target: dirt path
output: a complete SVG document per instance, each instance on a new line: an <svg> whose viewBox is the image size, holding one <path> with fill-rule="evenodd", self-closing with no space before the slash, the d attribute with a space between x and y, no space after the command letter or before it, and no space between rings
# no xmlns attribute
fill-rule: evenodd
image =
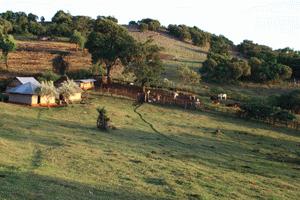
<svg viewBox="0 0 300 200"><path fill-rule="evenodd" d="M139 116L141 120L145 123L156 133L162 137L168 140L178 143L182 145L188 145L188 144L181 142L170 137L162 133L155 128L154 125L149 122L144 118L142 114L138 112L138 109L144 104L140 104L138 105L134 108L134 112Z"/></svg>

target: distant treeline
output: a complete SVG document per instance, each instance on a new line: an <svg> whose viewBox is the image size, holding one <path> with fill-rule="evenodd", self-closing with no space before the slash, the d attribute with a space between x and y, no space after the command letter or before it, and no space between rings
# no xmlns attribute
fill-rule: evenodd
<svg viewBox="0 0 300 200"><path fill-rule="evenodd" d="M184 25L170 25L167 27L162 26L158 20L147 18L138 21L130 21L128 26L134 27L142 32L148 30L152 31L163 32L180 40L191 42L195 45L202 47L209 47L210 50L206 61L200 71L203 78L209 81L225 82L244 81L263 82L287 80L293 78L300 78L300 52L289 48L274 50L267 46L256 44L251 41L247 40L238 45L234 45L232 41L221 35L217 35L206 32L195 26L191 27ZM96 20L87 16L74 16L61 10L52 17L51 21L45 21L45 17L39 17L33 13L28 14L21 12L16 12L8 11L0 14L0 26L3 32L10 34L29 34L38 36L59 37L66 37L71 38L77 35L87 37L93 31L96 21L100 19L108 19L114 22L118 23L117 19L113 17L98 16Z"/></svg>

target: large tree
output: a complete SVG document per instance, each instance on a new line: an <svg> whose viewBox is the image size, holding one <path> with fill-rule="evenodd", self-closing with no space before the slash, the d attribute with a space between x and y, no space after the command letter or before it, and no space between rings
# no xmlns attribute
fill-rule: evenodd
<svg viewBox="0 0 300 200"><path fill-rule="evenodd" d="M161 48L156 45L152 43L154 41L150 40L149 40L144 43L137 43L136 46L133 56L134 58L128 67L129 71L133 72L136 78L136 82L141 85L144 91L145 91L145 86L148 84L158 82L161 77L163 70L162 64L160 58L160 54Z"/></svg>
<svg viewBox="0 0 300 200"><path fill-rule="evenodd" d="M128 31L123 27L119 25L113 21L109 19L98 18L95 23L94 30L90 34L87 41L86 46L92 55L93 63L105 63L106 67L108 83L111 83L111 75L110 73L112 68L120 61L126 65L132 58L133 52L135 45L135 41L133 37L129 35Z"/></svg>
<svg viewBox="0 0 300 200"><path fill-rule="evenodd" d="M8 56L10 52L15 51L17 44L16 46L16 41L14 39L12 35L8 35L6 34L0 33L0 48L2 51L2 56L5 62L7 70L8 68Z"/></svg>

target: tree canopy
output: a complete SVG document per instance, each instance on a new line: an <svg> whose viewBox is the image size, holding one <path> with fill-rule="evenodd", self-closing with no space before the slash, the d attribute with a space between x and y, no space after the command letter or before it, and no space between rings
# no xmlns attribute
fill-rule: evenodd
<svg viewBox="0 0 300 200"><path fill-rule="evenodd" d="M133 72L136 78L136 82L142 86L143 87L152 83L156 83L160 80L163 69L161 61L159 55L161 48L154 44L152 40L149 40L143 43L137 43L136 46L134 53L134 58L130 64L129 67L129 71Z"/></svg>
<svg viewBox="0 0 300 200"><path fill-rule="evenodd" d="M94 30L90 34L87 41L86 46L92 56L93 63L105 63L107 71L107 75L109 83L111 78L110 75L111 68L116 65L119 60L125 65L132 59L133 51L135 47L135 41L132 36L130 36L127 30L123 27L110 20L106 19L97 19L95 25Z"/></svg>
<svg viewBox="0 0 300 200"><path fill-rule="evenodd" d="M15 51L15 50L17 46L16 41L15 41L13 36L11 35L0 33L0 48L2 51L2 55L5 62L7 68L9 67L8 62L8 56L10 52Z"/></svg>
<svg viewBox="0 0 300 200"><path fill-rule="evenodd" d="M75 30L72 35L70 39L71 42L76 44L76 48L78 49L79 47L81 50L84 49L85 44L86 40L86 39L79 31Z"/></svg>

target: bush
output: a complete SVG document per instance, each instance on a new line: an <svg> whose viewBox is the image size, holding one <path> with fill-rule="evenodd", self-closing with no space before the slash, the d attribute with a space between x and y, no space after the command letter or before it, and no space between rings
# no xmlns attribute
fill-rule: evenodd
<svg viewBox="0 0 300 200"><path fill-rule="evenodd" d="M221 36L213 35L212 35L210 39L210 51L214 53L225 55L227 55L227 56L231 54L230 51L233 47L234 46L233 42L229 40L229 39L224 36L220 35Z"/></svg>
<svg viewBox="0 0 300 200"><path fill-rule="evenodd" d="M143 23L142 22L139 26L139 30L142 32L144 32L148 30L149 30L149 28L147 24Z"/></svg>
<svg viewBox="0 0 300 200"><path fill-rule="evenodd" d="M251 74L251 69L247 61L241 60L236 58L232 58L225 55L210 53L207 60L203 63L203 67L200 70L201 74L202 72L203 77L210 81L219 82L233 82L239 80L241 80L247 77Z"/></svg>
<svg viewBox="0 0 300 200"><path fill-rule="evenodd" d="M206 45L209 41L210 35L207 33L206 33L198 28L196 27L192 27L194 28L190 28L190 32L193 44L197 46L203 47L206 46Z"/></svg>
<svg viewBox="0 0 300 200"><path fill-rule="evenodd" d="M8 102L9 98L7 95L0 93L0 101L4 102Z"/></svg>
<svg viewBox="0 0 300 200"><path fill-rule="evenodd" d="M105 108L104 107L100 109L100 108L97 109L98 113L97 126L98 129L102 130L107 131L109 127L108 123L110 120L108 116L107 117L107 112Z"/></svg>
<svg viewBox="0 0 300 200"><path fill-rule="evenodd" d="M92 77L93 75L92 71L89 69L80 69L80 70L68 72L67 75L69 78L74 79L87 79Z"/></svg>
<svg viewBox="0 0 300 200"><path fill-rule="evenodd" d="M284 94L276 98L276 105L281 107L281 108L289 110L295 113L300 113L300 90L295 90L287 94Z"/></svg>
<svg viewBox="0 0 300 200"><path fill-rule="evenodd" d="M225 93L225 90L223 88L219 87L214 87L210 89L210 95L217 95L223 93Z"/></svg>
<svg viewBox="0 0 300 200"><path fill-rule="evenodd" d="M76 30L75 30L70 38L70 42L72 42L72 43L76 44L76 49L78 49L78 48L82 50L84 49L84 46L86 42L86 38L79 32Z"/></svg>
<svg viewBox="0 0 300 200"><path fill-rule="evenodd" d="M161 25L159 21L157 20L152 19L149 18L143 19L137 23L140 25L140 29L142 32L141 28L141 24L144 28L146 27L145 24L146 26L147 24L147 29L143 29L145 30L143 31L147 30L154 31L158 31Z"/></svg>
<svg viewBox="0 0 300 200"><path fill-rule="evenodd" d="M193 70L191 69L187 66L180 66L179 68L178 66L177 72L179 77L184 84L196 84L200 82L201 78L200 74L199 74Z"/></svg>
<svg viewBox="0 0 300 200"><path fill-rule="evenodd" d="M79 87L75 82L71 80L66 80L68 81L63 82L61 86L58 89L59 94L62 96L64 100L67 104L72 103L69 98L73 95L77 93L82 92L81 88L79 88Z"/></svg>
<svg viewBox="0 0 300 200"><path fill-rule="evenodd" d="M266 105L262 102L249 102L251 103L244 104L241 106L241 110L239 114L240 116L245 117L249 119L253 119L267 121L271 121L274 123L277 121L281 121L288 122L292 121L296 119L296 116L291 113L288 111L268 105Z"/></svg>
<svg viewBox="0 0 300 200"><path fill-rule="evenodd" d="M266 120L270 118L275 111L273 107L265 105L261 103L251 102L252 103L247 103L242 105L241 108L241 112L244 117L251 119Z"/></svg>
<svg viewBox="0 0 300 200"><path fill-rule="evenodd" d="M290 78L292 74L292 69L288 66L277 63L267 62L258 58L254 57L253 57L249 59L249 64L251 67L251 73L250 80L257 82L277 81L290 79Z"/></svg>
<svg viewBox="0 0 300 200"><path fill-rule="evenodd" d="M191 38L191 34L189 29L190 28L184 25L178 25L180 26L174 25L169 25L167 30L168 30L169 35L170 35L183 41L186 40L192 39Z"/></svg>

